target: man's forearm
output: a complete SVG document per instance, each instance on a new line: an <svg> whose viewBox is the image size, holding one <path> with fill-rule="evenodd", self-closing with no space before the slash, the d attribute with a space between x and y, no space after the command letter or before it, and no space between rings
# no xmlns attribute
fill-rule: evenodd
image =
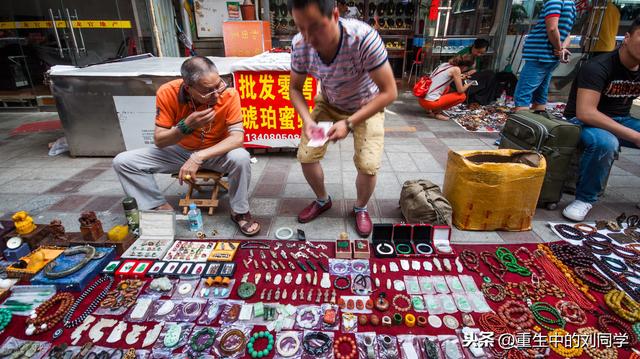
<svg viewBox="0 0 640 359"><path fill-rule="evenodd" d="M307 102L302 93L299 89L290 88L290 96L291 102L295 110L301 117L304 122L311 120L311 118Z"/></svg>
<svg viewBox="0 0 640 359"><path fill-rule="evenodd" d="M239 148L243 146L244 134L243 132L232 132L232 134L223 140L211 147L198 151L198 157L204 161L210 158L217 157L227 153L234 149Z"/></svg>
<svg viewBox="0 0 640 359"><path fill-rule="evenodd" d="M560 33L557 27L547 31L549 41L553 47L556 51L560 50L562 47L562 45L560 37Z"/></svg>
<svg viewBox="0 0 640 359"><path fill-rule="evenodd" d="M578 114L578 119L587 125L603 129L608 131L615 135L615 136L628 141L636 143L640 134L633 129L625 126L612 119L612 118L604 114L597 110L593 110L583 114Z"/></svg>
<svg viewBox="0 0 640 359"><path fill-rule="evenodd" d="M391 92L383 92L385 91L379 93L368 103L350 116L351 123L355 125L365 121L377 113L384 110L384 108L390 104L395 100L396 96Z"/></svg>
<svg viewBox="0 0 640 359"><path fill-rule="evenodd" d="M173 145L177 143L185 136L178 127L173 127L170 129L166 129L160 133L156 133L154 140L156 146L161 148Z"/></svg>

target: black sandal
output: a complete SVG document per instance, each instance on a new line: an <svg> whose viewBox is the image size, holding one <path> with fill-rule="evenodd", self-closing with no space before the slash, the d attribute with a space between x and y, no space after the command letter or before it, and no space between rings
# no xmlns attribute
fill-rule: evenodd
<svg viewBox="0 0 640 359"><path fill-rule="evenodd" d="M251 218L251 214L248 212L244 214L231 214L232 221L238 225L239 229L245 236L250 237L257 235L260 231L261 228L259 223ZM253 231L248 230L255 224L258 224L257 228ZM245 222L244 225L240 225L241 220Z"/></svg>

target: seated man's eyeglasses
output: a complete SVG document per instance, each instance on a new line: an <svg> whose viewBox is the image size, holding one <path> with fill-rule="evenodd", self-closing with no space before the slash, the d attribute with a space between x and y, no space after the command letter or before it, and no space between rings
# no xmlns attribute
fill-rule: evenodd
<svg viewBox="0 0 640 359"><path fill-rule="evenodd" d="M207 98L212 96L215 95L219 95L225 91L227 87L227 85L225 81L221 79L218 85L214 87L214 89L213 90L209 89L202 91L193 86L191 86L191 87L197 94L203 98ZM209 91L210 92L205 92L205 91Z"/></svg>

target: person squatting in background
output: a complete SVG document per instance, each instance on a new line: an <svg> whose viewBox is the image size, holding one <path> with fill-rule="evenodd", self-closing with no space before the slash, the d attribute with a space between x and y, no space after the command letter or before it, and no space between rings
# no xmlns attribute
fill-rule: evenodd
<svg viewBox="0 0 640 359"><path fill-rule="evenodd" d="M464 73L473 66L475 60L471 54L466 54L461 56L457 56L444 63L440 64L432 73L431 78L431 84L427 93L424 99L418 99L421 106L427 111L427 115L444 121L450 119L441 112L466 101L466 91L472 84L463 82L468 77ZM455 92L451 92L449 85L453 82Z"/></svg>

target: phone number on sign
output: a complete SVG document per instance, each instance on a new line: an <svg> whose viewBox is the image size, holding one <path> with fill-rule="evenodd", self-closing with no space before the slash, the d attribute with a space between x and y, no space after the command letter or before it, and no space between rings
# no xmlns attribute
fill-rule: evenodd
<svg viewBox="0 0 640 359"><path fill-rule="evenodd" d="M301 135L295 134L255 134L245 134L245 141L250 142L258 140L299 140Z"/></svg>

